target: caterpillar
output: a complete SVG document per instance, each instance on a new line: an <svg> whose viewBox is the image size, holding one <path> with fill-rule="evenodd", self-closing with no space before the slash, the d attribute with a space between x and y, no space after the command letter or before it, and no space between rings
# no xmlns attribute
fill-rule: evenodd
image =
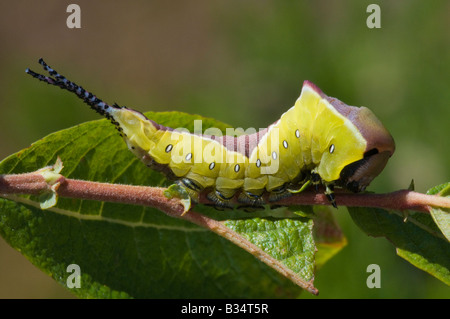
<svg viewBox="0 0 450 319"><path fill-rule="evenodd" d="M200 192L205 192L216 208L233 207L232 200L236 195L238 202L248 207L258 207L300 191L308 185L323 186L325 194L333 206L337 208L334 190L335 186L354 192L362 192L384 168L395 149L395 143L391 135L369 108L349 106L337 99L327 96L315 85L308 81L304 81L300 96L292 107L282 115L280 119L266 128L250 134L231 136L195 134L163 126L146 117L142 113L116 104L111 106L49 67L42 58L38 61L50 76L39 74L27 68L26 73L37 79L74 93L94 110L109 119L116 127L130 150L151 168L161 172L186 190L194 202L198 202Z"/></svg>

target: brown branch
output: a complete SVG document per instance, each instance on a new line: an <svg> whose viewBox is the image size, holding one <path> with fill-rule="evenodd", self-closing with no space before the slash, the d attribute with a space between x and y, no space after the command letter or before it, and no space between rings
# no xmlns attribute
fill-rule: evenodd
<svg viewBox="0 0 450 319"><path fill-rule="evenodd" d="M183 207L177 199L168 199L164 194L166 188L103 183L70 179L66 179L62 175L58 181L60 184L57 191L59 196L65 197L103 201L116 202L138 205L143 205L158 208L164 211L173 211L174 216L183 213ZM400 190L395 192L380 194L357 194L341 192L336 192L336 203L340 206L365 207L373 207L398 210L411 210L423 212L429 212L430 206L450 208L450 199L443 197L423 194L407 190ZM46 191L50 191L51 187L39 173L27 173L26 174L0 175L0 194L27 194L38 195ZM289 206L296 205L329 205L330 203L324 194L308 191L303 192L271 203L273 205ZM203 193L200 197L200 204L212 204Z"/></svg>
<svg viewBox="0 0 450 319"><path fill-rule="evenodd" d="M359 194L343 192L336 192L336 202L338 206L359 207L368 207L397 210L402 211L407 210L411 210L420 212L429 213L431 207L441 207L450 208L450 199L443 197L432 195L428 195L408 190L399 190L391 193L377 194L363 193ZM307 191L276 202L276 204L289 206L292 205L330 205L329 201L324 194Z"/></svg>

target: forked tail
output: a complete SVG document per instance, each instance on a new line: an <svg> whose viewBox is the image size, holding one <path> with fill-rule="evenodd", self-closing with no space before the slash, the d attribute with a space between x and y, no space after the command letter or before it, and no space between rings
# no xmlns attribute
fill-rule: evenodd
<svg viewBox="0 0 450 319"><path fill-rule="evenodd" d="M28 75L29 74L35 78L48 84L56 86L74 93L94 110L100 114L111 120L113 123L117 125L111 113L111 109L120 109L121 107L116 104L111 106L101 100L94 95L75 83L70 81L46 64L44 60L41 57L38 62L43 66L44 70L48 72L50 76L46 76L35 72L27 68L25 71Z"/></svg>

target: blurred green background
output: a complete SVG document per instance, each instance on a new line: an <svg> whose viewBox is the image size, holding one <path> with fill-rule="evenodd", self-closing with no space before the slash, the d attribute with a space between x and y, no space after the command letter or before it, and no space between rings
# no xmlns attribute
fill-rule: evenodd
<svg viewBox="0 0 450 319"><path fill-rule="evenodd" d="M274 121L293 104L300 92L302 82L307 79L318 85L324 92L349 104L370 107L395 137L397 149L385 170L370 186L373 191L386 192L404 188L414 179L417 190L422 192L450 179L450 141L448 132L450 125L450 2L446 0L348 1L132 1L77 1L81 8L81 29L68 29L66 25L68 1L19 1L0 2L0 155L2 159L50 133L99 117L72 95L37 82L24 74L26 66L39 72L38 58L43 57L52 67L108 102L128 106L141 111L158 111L177 110L212 117L236 127L265 127ZM315 275L321 298L450 298L450 288L396 256L394 247L384 239L369 238L354 225L345 209L340 209L336 215L348 239L348 245ZM0 298L72 298L71 294L33 266L0 238ZM381 7L381 29L370 29L366 26L367 6L375 2ZM367 266L374 263L381 266L381 289L370 289L366 287Z"/></svg>

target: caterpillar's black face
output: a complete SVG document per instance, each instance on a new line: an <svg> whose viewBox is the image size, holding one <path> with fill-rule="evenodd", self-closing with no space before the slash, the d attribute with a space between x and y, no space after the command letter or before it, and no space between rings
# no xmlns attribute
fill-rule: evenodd
<svg viewBox="0 0 450 319"><path fill-rule="evenodd" d="M377 149L372 149L364 154L364 158L348 165L341 171L338 185L347 189L353 192L357 192L364 191L365 189L376 176L383 170L386 165L388 160L392 154L390 151L384 151L379 153Z"/></svg>

